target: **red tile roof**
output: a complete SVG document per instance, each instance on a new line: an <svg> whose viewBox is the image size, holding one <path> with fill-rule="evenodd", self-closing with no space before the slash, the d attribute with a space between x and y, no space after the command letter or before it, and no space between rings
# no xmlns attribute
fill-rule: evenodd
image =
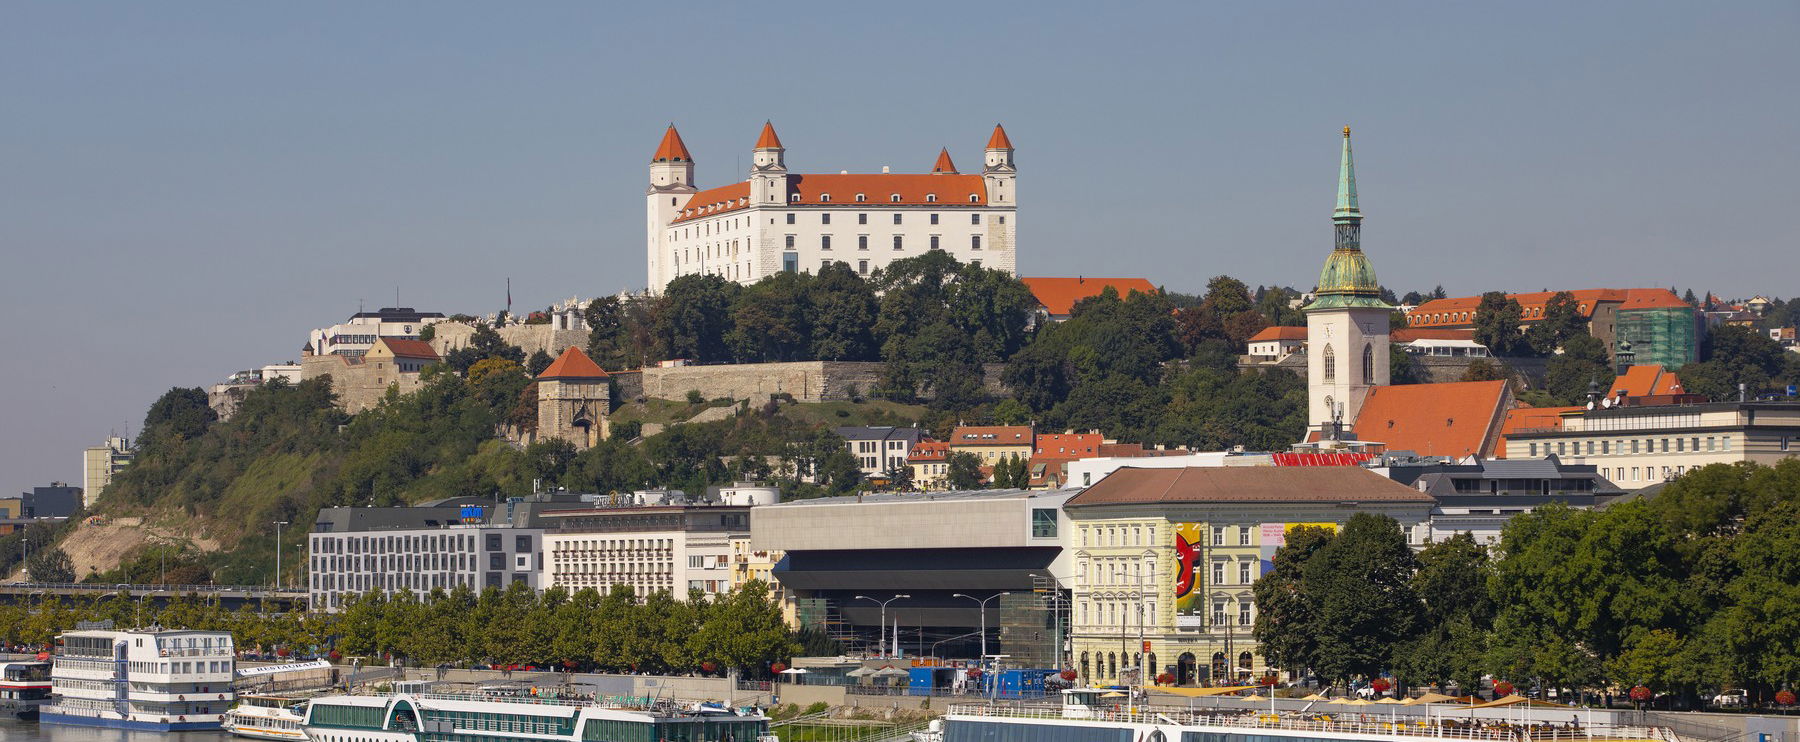
<svg viewBox="0 0 1800 742"><path fill-rule="evenodd" d="M948 443L937 441L920 441L912 446L909 450L909 461L921 462L926 461L942 461L948 459Z"/></svg>
<svg viewBox="0 0 1800 742"><path fill-rule="evenodd" d="M1506 458L1507 437L1523 430L1535 430L1562 429L1564 414L1584 411L1584 407L1576 406L1554 407L1525 407L1521 406L1509 410L1504 420L1494 453L1494 458Z"/></svg>
<svg viewBox="0 0 1800 742"><path fill-rule="evenodd" d="M978 207L986 205L986 189L981 175L880 174L788 175L788 204L855 206L857 194L864 195L869 206L883 205L930 206L941 208ZM748 208L749 183L741 182L698 192L686 202L672 224Z"/></svg>
<svg viewBox="0 0 1800 742"><path fill-rule="evenodd" d="M942 148L932 171L935 174L957 174L957 170L946 148Z"/></svg>
<svg viewBox="0 0 1800 742"><path fill-rule="evenodd" d="M1510 396L1506 381L1489 381L1402 385L1374 387L1365 400L1353 427L1356 440L1384 443L1389 451L1410 450L1424 456L1461 457L1471 455L1491 455Z"/></svg>
<svg viewBox="0 0 1800 742"><path fill-rule="evenodd" d="M1114 288L1122 299L1128 296L1133 291L1148 293L1156 292L1157 288L1147 279L1135 278L1042 277L1022 277L1021 281L1025 283L1048 313L1053 316L1065 316L1071 313L1074 305L1082 299L1100 295L1108 286Z"/></svg>
<svg viewBox="0 0 1800 742"><path fill-rule="evenodd" d="M548 367L536 378L540 380L555 379L603 379L609 377L602 369L577 347L570 346Z"/></svg>
<svg viewBox="0 0 1800 742"><path fill-rule="evenodd" d="M1094 433L1080 434L1040 434L1036 436L1033 460L1069 460L1096 457L1104 439L1102 435Z"/></svg>
<svg viewBox="0 0 1800 742"><path fill-rule="evenodd" d="M438 360L439 356L428 342L417 340L382 337L377 341L385 344L395 357L400 358Z"/></svg>
<svg viewBox="0 0 1800 742"><path fill-rule="evenodd" d="M993 133L987 145L987 149L1013 149L1013 146L1004 129L1001 125L997 123Z"/></svg>
<svg viewBox="0 0 1800 742"><path fill-rule="evenodd" d="M670 124L653 158L653 162L666 162L681 161L692 162L692 158L674 125Z"/></svg>
<svg viewBox="0 0 1800 742"><path fill-rule="evenodd" d="M960 426L955 428L948 442L949 446L988 446L1015 445L1032 446L1034 442L1033 428L1029 426Z"/></svg>
<svg viewBox="0 0 1800 742"><path fill-rule="evenodd" d="M1616 377L1613 384L1608 392L1606 397L1615 399L1622 394L1627 397L1639 397L1685 393L1679 378L1675 373L1667 371L1659 364L1635 365L1628 368L1626 373Z"/></svg>
<svg viewBox="0 0 1800 742"><path fill-rule="evenodd" d="M1622 309L1680 308L1690 306L1665 288L1634 288L1630 289L1587 289L1570 291L1578 304L1578 312L1585 317L1591 317L1597 303L1618 303ZM1408 324L1414 326L1455 326L1471 324L1476 310L1481 300L1480 296L1431 300L1420 305L1408 314ZM1557 292L1534 292L1507 295L1519 303L1524 311L1522 321L1527 324L1540 320L1545 305Z"/></svg>
<svg viewBox="0 0 1800 742"><path fill-rule="evenodd" d="M1436 501L1433 497L1364 468L1351 466L1301 466L1293 467L1193 467L1161 469L1120 468L1067 501L1065 507L1097 505L1142 504L1298 502L1330 503L1357 502L1383 502L1427 505Z"/></svg>
<svg viewBox="0 0 1800 742"><path fill-rule="evenodd" d="M1261 330L1249 339L1249 343L1281 341L1305 341L1307 337L1307 328L1303 327L1283 326L1269 326Z"/></svg>
<svg viewBox="0 0 1800 742"><path fill-rule="evenodd" d="M783 148L781 143L772 126L772 122L766 121L765 125L761 131L755 146L756 149L775 148Z"/></svg>

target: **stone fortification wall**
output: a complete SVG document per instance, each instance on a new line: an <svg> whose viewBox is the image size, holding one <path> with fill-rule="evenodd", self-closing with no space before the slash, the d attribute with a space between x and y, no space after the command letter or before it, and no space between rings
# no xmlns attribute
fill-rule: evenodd
<svg viewBox="0 0 1800 742"><path fill-rule="evenodd" d="M399 373L390 365L382 369L375 368L373 364L360 362L353 363L343 356L307 356L301 360L303 380L328 375L332 376L332 387L339 407L350 413L356 413L374 406L380 402L390 386L396 386L399 393L404 394L415 391L422 386L419 373Z"/></svg>
<svg viewBox="0 0 1800 742"><path fill-rule="evenodd" d="M559 330L550 324L539 324L533 325L515 324L501 327L497 331L504 342L520 347L528 356L540 350L553 357L557 356L565 349L572 346L586 348L589 333L585 330ZM441 322L432 326L434 334L430 344L441 357L451 350L467 346L475 330L473 326L458 322Z"/></svg>
<svg viewBox="0 0 1800 742"><path fill-rule="evenodd" d="M846 401L854 395L866 395L879 386L883 364L876 362L800 361L794 362L750 364L695 365L664 368L654 367L612 374L621 403L643 398L684 400L690 390L697 391L706 399L748 400L758 404L775 394L789 393L797 402ZM1000 395L1005 391L1000 379L1005 364L989 364L984 370L984 383L990 391Z"/></svg>

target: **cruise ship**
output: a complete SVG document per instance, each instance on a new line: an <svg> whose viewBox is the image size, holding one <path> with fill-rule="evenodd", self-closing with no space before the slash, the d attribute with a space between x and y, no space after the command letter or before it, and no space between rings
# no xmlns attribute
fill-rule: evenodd
<svg viewBox="0 0 1800 742"><path fill-rule="evenodd" d="M50 663L40 661L0 662L0 717L29 720L37 718L41 706L48 702L50 695Z"/></svg>
<svg viewBox="0 0 1800 742"><path fill-rule="evenodd" d="M118 728L145 731L216 730L234 700L232 685L235 665L232 636L227 632L151 629L134 630L90 629L62 633L51 671L51 702L40 710L41 723Z"/></svg>
<svg viewBox="0 0 1800 742"><path fill-rule="evenodd" d="M224 730L240 737L291 742L300 742L307 739L303 729L305 710L308 700L303 698L263 695L246 695L241 697L239 704L226 713L220 725Z"/></svg>
<svg viewBox="0 0 1800 742"><path fill-rule="evenodd" d="M914 735L921 742L1593 742L1682 742L1674 733L1664 728L1581 723L1572 719L1560 722L1535 722L1522 715L1515 719L1480 717L1459 710L1469 706L1444 706L1442 714L1402 715L1390 706L1370 705L1351 711L1272 711L1265 706L1236 709L1121 704L1125 693L1108 689L1073 689L1064 691L1062 705L1020 703L955 705L927 732ZM1338 709L1342 706L1326 705L1317 708Z"/></svg>
<svg viewBox="0 0 1800 742"><path fill-rule="evenodd" d="M778 742L769 731L769 719L759 713L706 706L696 707L648 699L619 699L617 703L524 696L500 696L477 694L402 693L385 696L338 695L315 698L308 704L303 729L310 742L516 742L523 740L550 742Z"/></svg>

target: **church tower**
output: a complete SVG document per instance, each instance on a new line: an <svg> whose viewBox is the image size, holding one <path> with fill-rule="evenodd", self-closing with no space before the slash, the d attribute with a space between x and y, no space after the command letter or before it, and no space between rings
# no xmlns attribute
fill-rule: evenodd
<svg viewBox="0 0 1800 742"><path fill-rule="evenodd" d="M1338 422L1346 429L1354 423L1364 400L1374 387L1390 384L1390 314L1393 308L1381 299L1379 282L1359 243L1362 217L1359 207L1351 152L1350 127L1343 128L1342 154L1334 223L1334 248L1321 271L1313 302L1306 307L1309 402L1308 420L1310 428L1329 436Z"/></svg>
<svg viewBox="0 0 1800 742"><path fill-rule="evenodd" d="M694 161L674 125L671 122L649 165L650 182L647 191L647 251L648 289L658 293L673 275L673 257L664 246L664 237L671 221L697 190L694 184Z"/></svg>
<svg viewBox="0 0 1800 742"><path fill-rule="evenodd" d="M538 399L537 440L562 439L571 442L578 449L586 449L609 437L609 419L611 395L610 380L607 374L578 348L571 346L537 377Z"/></svg>

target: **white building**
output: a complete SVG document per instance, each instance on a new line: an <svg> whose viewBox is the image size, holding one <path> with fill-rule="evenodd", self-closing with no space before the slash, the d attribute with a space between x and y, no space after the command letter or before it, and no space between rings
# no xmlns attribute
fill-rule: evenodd
<svg viewBox="0 0 1800 742"><path fill-rule="evenodd" d="M778 272L808 272L839 261L866 275L898 259L919 256L932 249L946 250L960 261L1015 272L1016 180L1012 146L1003 128L997 125L986 147L981 174L960 174L945 149L929 174L849 174L790 174L785 161L785 150L771 125L766 123L753 151L747 180L700 191L695 184L694 159L671 124L650 164L650 184L646 194L648 289L657 294L676 276L708 273L747 284Z"/></svg>
<svg viewBox="0 0 1800 742"><path fill-rule="evenodd" d="M433 312L419 312L409 307L391 307L372 312L358 312L343 323L313 330L309 333L308 346L312 353L319 356L334 355L358 357L368 352L378 338L417 339L423 327L445 320L444 314Z"/></svg>
<svg viewBox="0 0 1800 742"><path fill-rule="evenodd" d="M733 582L733 541L750 537L750 507L725 505L628 504L619 506L544 511L545 523L557 527L544 535L546 561L543 587L562 587L572 592L591 587L603 593L615 585L627 585L640 597L664 589L683 600L691 589L713 594L729 592Z"/></svg>
<svg viewBox="0 0 1800 742"><path fill-rule="evenodd" d="M84 449L83 460L82 504L84 509L90 508L115 475L131 463L135 455L129 440L119 436L112 436L100 445Z"/></svg>
<svg viewBox="0 0 1800 742"><path fill-rule="evenodd" d="M221 718L235 700L232 684L235 668L233 638L229 632L170 630L122 630L98 629L62 633L52 669L52 702L40 710L41 723L118 728L146 731L218 730Z"/></svg>
<svg viewBox="0 0 1800 742"><path fill-rule="evenodd" d="M1380 298L1380 286L1370 263L1360 247L1361 215L1354 176L1349 127L1344 128L1336 209L1334 213L1334 249L1321 271L1313 302L1306 306L1309 401L1309 429L1317 431L1338 423L1347 428L1355 422L1372 389L1390 383L1390 315L1393 308Z"/></svg>

